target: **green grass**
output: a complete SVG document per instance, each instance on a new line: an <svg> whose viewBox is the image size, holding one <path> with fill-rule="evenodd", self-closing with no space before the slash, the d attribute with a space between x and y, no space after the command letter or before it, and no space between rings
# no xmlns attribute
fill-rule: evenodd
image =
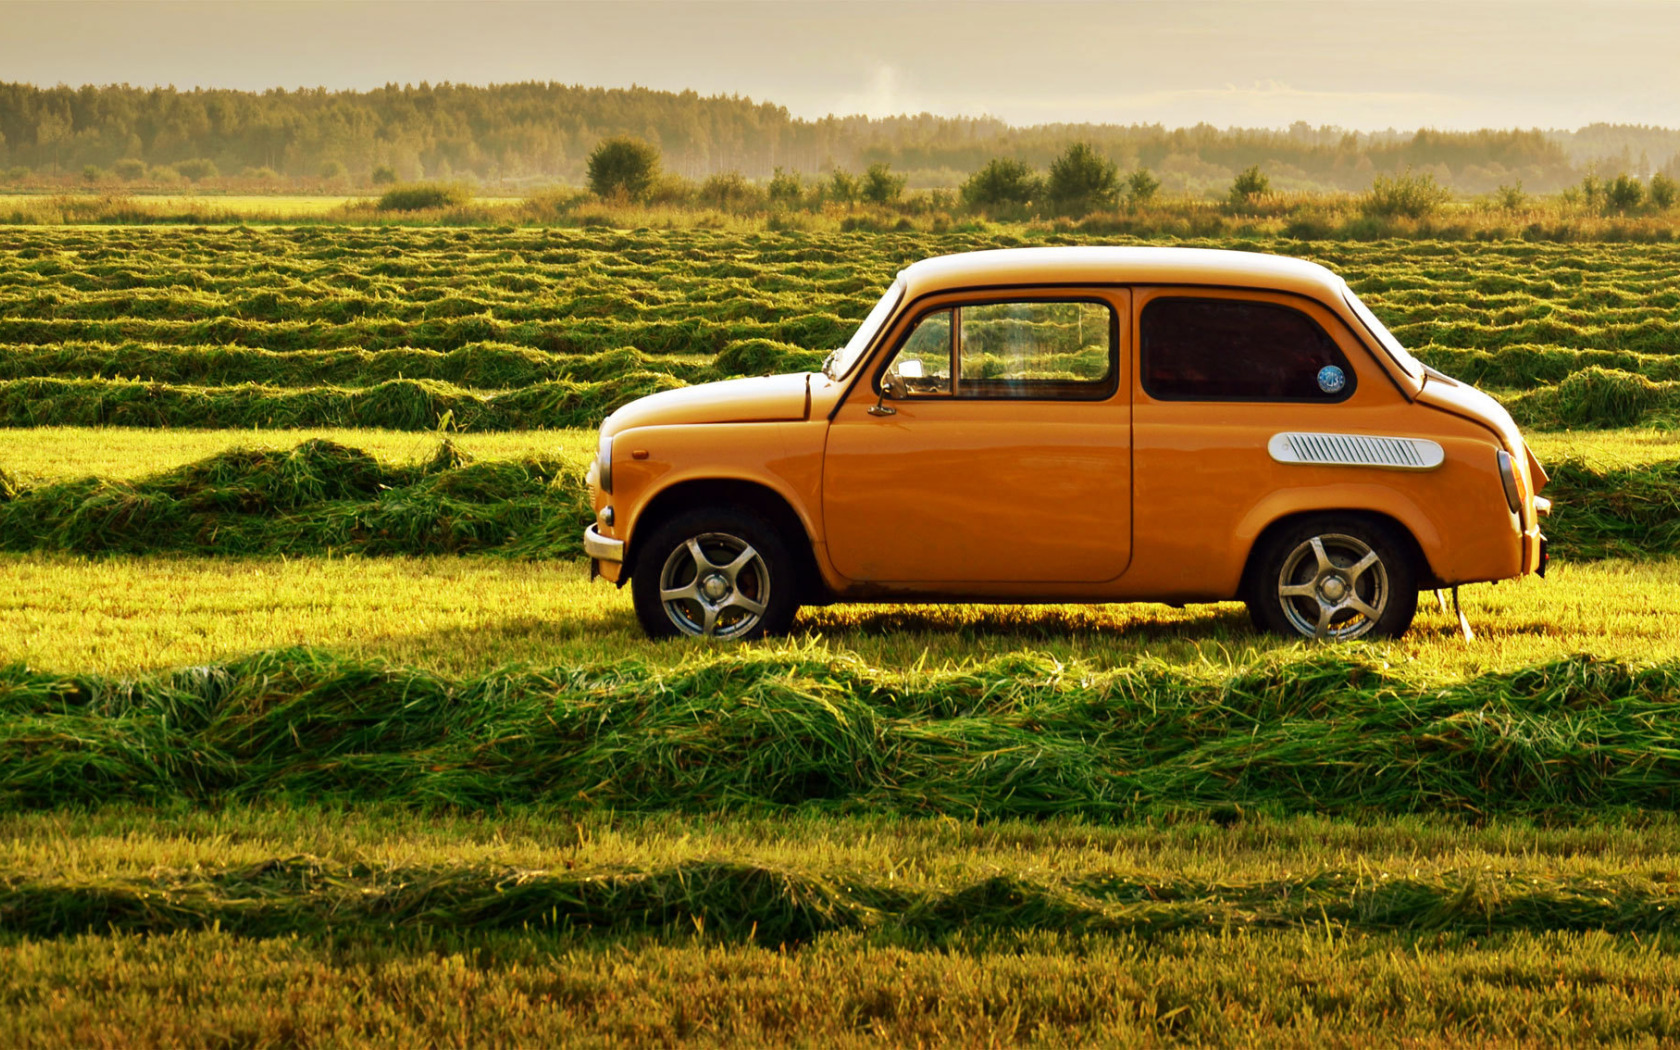
<svg viewBox="0 0 1680 1050"><path fill-rule="evenodd" d="M587 567L575 561L528 561L482 558L308 558L96 557L28 553L0 556L8 586L0 594L0 658L58 672L134 673L141 670L219 662L274 645L302 645L454 674L476 674L504 664L594 663L624 658L663 668L710 657L718 648L698 641L648 642L634 623L627 592L587 579ZM803 610L789 639L755 644L755 651L796 656L816 645L815 655L892 668L964 666L1024 651L1105 669L1151 655L1185 666L1227 667L1297 645L1252 634L1241 606L1229 603L1175 608L1152 604L1079 606L843 606ZM1680 621L1680 561L1650 559L1555 564L1547 579L1464 588L1463 597L1479 639L1467 647L1457 636L1456 622L1426 595L1407 638L1371 648L1379 660L1450 676L1511 669L1576 652L1655 660L1680 657L1673 624Z"/></svg>

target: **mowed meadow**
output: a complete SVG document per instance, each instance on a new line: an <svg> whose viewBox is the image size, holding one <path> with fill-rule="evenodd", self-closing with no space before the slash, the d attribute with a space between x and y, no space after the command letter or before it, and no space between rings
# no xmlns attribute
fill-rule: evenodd
<svg viewBox="0 0 1680 1050"><path fill-rule="evenodd" d="M738 647L642 639L623 593L589 577L580 551L595 423L630 398L711 379L817 367L904 264L944 251L1115 240L1004 225L935 233L310 226L6 227L0 239L0 827L0 1040L9 1045L388 1045L564 1042L1286 1044L1666 1043L1680 1034L1680 820L1680 244L1186 241L1308 257L1337 270L1421 359L1504 400L1553 474L1550 577L1464 589L1475 643L1427 595L1412 633L1396 642L1323 648L1255 636L1240 606L836 607L803 611L790 637Z"/></svg>

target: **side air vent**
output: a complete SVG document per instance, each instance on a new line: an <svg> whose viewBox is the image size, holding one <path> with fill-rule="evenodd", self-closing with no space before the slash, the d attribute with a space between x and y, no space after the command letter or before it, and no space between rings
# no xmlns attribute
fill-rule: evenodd
<svg viewBox="0 0 1680 1050"><path fill-rule="evenodd" d="M1435 469L1444 461L1444 451L1438 443L1427 439L1327 433L1281 432L1269 440L1268 451L1277 462L1329 465L1360 466L1423 471Z"/></svg>

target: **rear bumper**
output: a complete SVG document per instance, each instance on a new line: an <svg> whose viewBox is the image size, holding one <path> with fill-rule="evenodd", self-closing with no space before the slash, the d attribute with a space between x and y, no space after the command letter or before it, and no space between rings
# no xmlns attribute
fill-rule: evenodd
<svg viewBox="0 0 1680 1050"><path fill-rule="evenodd" d="M592 524L586 528L583 539L584 552L592 559L605 562L622 562L624 554L624 541L601 536L596 525Z"/></svg>

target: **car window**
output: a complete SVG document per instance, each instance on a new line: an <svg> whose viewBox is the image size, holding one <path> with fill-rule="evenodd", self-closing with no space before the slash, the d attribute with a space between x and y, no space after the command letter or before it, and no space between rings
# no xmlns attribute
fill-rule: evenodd
<svg viewBox="0 0 1680 1050"><path fill-rule="evenodd" d="M894 397L955 396L960 398L1101 399L1116 387L1115 314L1104 302L1024 300L968 305L936 312L923 317L901 348L885 376L885 386Z"/></svg>
<svg viewBox="0 0 1680 1050"><path fill-rule="evenodd" d="M951 391L952 362L951 311L945 310L930 314L922 318L902 346L887 375L894 384L895 395L903 397L930 396L948 396Z"/></svg>
<svg viewBox="0 0 1680 1050"><path fill-rule="evenodd" d="M1144 389L1151 397L1162 400L1341 401L1352 393L1355 377L1339 347L1316 321L1301 311L1280 304L1227 299L1164 297L1148 303L1140 317L1140 353Z"/></svg>

